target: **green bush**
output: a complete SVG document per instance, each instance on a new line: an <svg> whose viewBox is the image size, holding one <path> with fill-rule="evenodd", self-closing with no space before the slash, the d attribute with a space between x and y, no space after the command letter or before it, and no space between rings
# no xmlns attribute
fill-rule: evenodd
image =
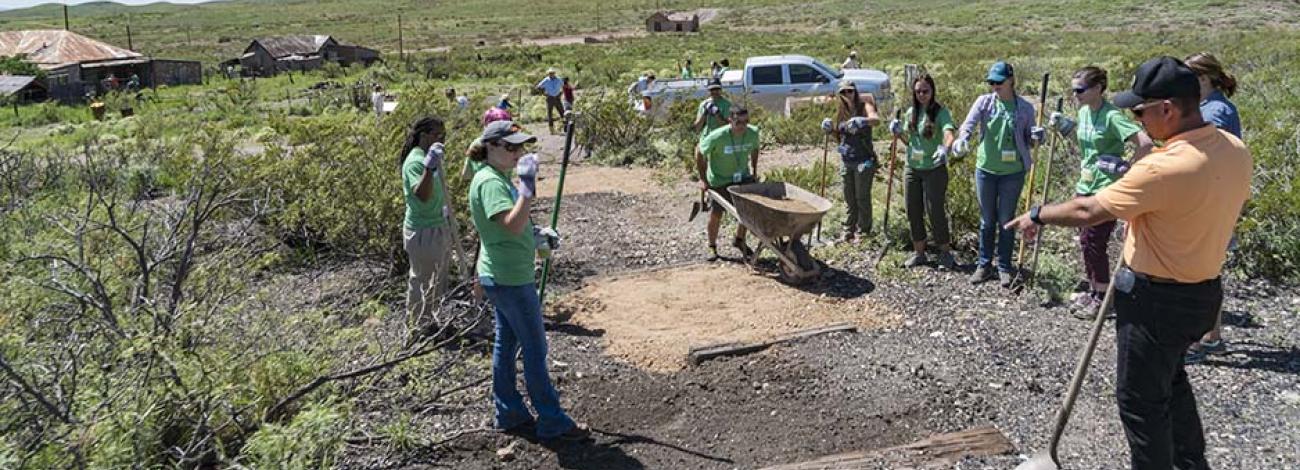
<svg viewBox="0 0 1300 470"><path fill-rule="evenodd" d="M240 461L251 468L271 468L289 470L306 470L332 467L337 454L342 450L346 433L349 428L348 422L350 411L346 406L339 404L319 404L307 407L288 424L268 424L251 436L242 448Z"/></svg>

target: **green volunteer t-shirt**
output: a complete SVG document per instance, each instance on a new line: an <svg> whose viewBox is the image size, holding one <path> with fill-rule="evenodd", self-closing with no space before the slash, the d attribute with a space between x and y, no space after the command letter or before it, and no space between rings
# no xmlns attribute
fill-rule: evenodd
<svg viewBox="0 0 1300 470"><path fill-rule="evenodd" d="M940 108L936 116L933 134L930 138L923 137L923 132L929 120L928 115L922 110L915 129L911 128L913 109L908 109L903 118L904 130L910 137L907 152L907 160L910 168L920 170L928 170L936 167L932 157L934 153L943 142L945 130L955 130L956 128L948 108Z"/></svg>
<svg viewBox="0 0 1300 470"><path fill-rule="evenodd" d="M702 138L714 130L726 124L730 116L731 102L724 97L720 97L714 101L717 105L719 111L717 116L710 115L705 117L700 136ZM705 114L707 106L710 100L706 98L697 108L697 119Z"/></svg>
<svg viewBox="0 0 1300 470"><path fill-rule="evenodd" d="M977 161L977 168L996 175L1007 175L1017 173L1024 170L1023 164L1018 154L1015 139L1015 133L1016 100L1004 101L999 99L995 101L995 110L986 127L988 132L983 136Z"/></svg>
<svg viewBox="0 0 1300 470"><path fill-rule="evenodd" d="M708 164L707 175L708 185L715 188L740 181L750 176L749 161L750 154L759 147L759 131L757 127L749 125L743 135L739 136L734 135L730 126L719 127L702 138L699 144L699 150L706 159Z"/></svg>
<svg viewBox="0 0 1300 470"><path fill-rule="evenodd" d="M426 201L422 201L416 196L415 191L425 171L424 161L425 151L416 146L408 154L402 166L403 190L406 206L404 227L414 230L443 226L447 222L443 215L444 191L440 179L435 177L432 182L431 197Z"/></svg>
<svg viewBox="0 0 1300 470"><path fill-rule="evenodd" d="M1103 101L1101 107L1094 113L1087 105L1078 110L1076 136L1081 150L1081 175L1075 189L1077 194L1094 194L1118 180L1118 176L1113 176L1097 169L1098 155L1108 154L1122 157L1125 150L1125 142L1141 130L1140 126L1128 118L1109 102Z"/></svg>
<svg viewBox="0 0 1300 470"><path fill-rule="evenodd" d="M489 165L476 172L469 188L469 202L472 221L481 240L477 265L478 275L492 277L497 285L510 286L526 285L534 282L534 272L535 246L532 231L532 222L528 222L523 231L517 235L510 233L503 224L491 219L498 214L507 213L513 209L517 195L507 176Z"/></svg>

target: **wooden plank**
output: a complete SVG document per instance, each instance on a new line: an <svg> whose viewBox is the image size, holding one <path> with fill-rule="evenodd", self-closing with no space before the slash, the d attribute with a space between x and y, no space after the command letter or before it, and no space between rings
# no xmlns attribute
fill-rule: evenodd
<svg viewBox="0 0 1300 470"><path fill-rule="evenodd" d="M994 427L986 426L959 432L935 435L913 443L889 448L832 455L808 461L767 467L762 470L849 470L887 468L898 470L948 468L965 456L978 456L997 455L1012 452L1014 448L1006 437Z"/></svg>
<svg viewBox="0 0 1300 470"><path fill-rule="evenodd" d="M838 323L820 327L796 331L781 335L771 340L753 343L728 342L691 348L688 354L688 362L693 365L698 365L705 361L719 357L745 355L764 350L774 345L808 338L819 335L836 332L856 332L858 327L849 323Z"/></svg>

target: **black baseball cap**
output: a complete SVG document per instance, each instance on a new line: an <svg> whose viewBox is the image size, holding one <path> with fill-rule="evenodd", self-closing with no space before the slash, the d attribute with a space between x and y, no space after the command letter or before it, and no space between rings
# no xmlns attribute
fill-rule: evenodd
<svg viewBox="0 0 1300 470"><path fill-rule="evenodd" d="M1132 108L1149 99L1162 99L1200 96L1200 87L1196 74L1179 59L1167 55L1149 60L1138 67L1131 89L1117 94L1112 103L1121 108Z"/></svg>

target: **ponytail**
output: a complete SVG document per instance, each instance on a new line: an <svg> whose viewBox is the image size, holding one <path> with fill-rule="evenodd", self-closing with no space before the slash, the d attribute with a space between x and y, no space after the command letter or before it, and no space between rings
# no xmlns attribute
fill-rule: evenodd
<svg viewBox="0 0 1300 470"><path fill-rule="evenodd" d="M430 116L425 116L414 122L409 130L397 161L400 168L408 155L418 145L420 136L424 134L436 131L443 130L445 125L441 119Z"/></svg>

